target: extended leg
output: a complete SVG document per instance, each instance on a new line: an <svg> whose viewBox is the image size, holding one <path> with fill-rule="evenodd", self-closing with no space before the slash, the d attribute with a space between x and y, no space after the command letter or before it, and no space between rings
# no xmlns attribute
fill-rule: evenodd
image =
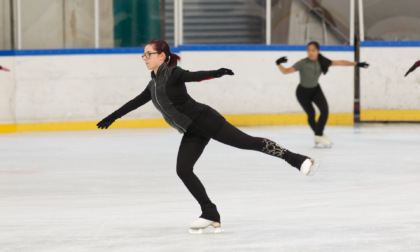
<svg viewBox="0 0 420 252"><path fill-rule="evenodd" d="M320 116L317 123L316 124L316 135L322 136L323 134L324 129L328 119L329 111L328 104L324 94L320 86L317 91L314 95L313 100L316 106L319 108L320 112Z"/></svg>
<svg viewBox="0 0 420 252"><path fill-rule="evenodd" d="M284 159L287 162L294 167L300 170L303 174L307 175L311 172L313 161L308 157L294 153L286 149L269 139L250 136L241 131L226 121L224 117L214 110L210 109L203 115L195 120L193 125L189 130L196 135L206 135L220 142L237 148L251 150L259 151L269 155Z"/></svg>
<svg viewBox="0 0 420 252"><path fill-rule="evenodd" d="M296 94L298 101L304 110L307 115L308 123L315 134L317 134L316 131L317 128L315 118L315 114L316 116L315 110L312 104L312 96L310 92L299 86L296 91Z"/></svg>
<svg viewBox="0 0 420 252"><path fill-rule="evenodd" d="M250 136L241 131L226 121L225 123L214 138L216 140L225 144L238 148L259 151L269 155L284 159L287 162L294 167L302 171L307 176L306 170L302 170L302 164L307 160L313 161L308 157L304 156L290 151L284 148L273 141L269 139L257 137Z"/></svg>
<svg viewBox="0 0 420 252"><path fill-rule="evenodd" d="M194 174L193 169L195 164L203 152L204 148L208 143L210 139L206 137L202 137L194 134L189 133L185 133L180 146L177 161L177 173L187 188L197 201L200 205L203 213L200 217L217 222L220 222L220 216L215 206L209 198L203 185L196 175Z"/></svg>

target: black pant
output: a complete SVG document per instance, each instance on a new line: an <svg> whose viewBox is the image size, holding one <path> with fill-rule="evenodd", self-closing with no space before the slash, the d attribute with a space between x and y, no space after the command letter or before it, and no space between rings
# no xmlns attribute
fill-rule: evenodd
<svg viewBox="0 0 420 252"><path fill-rule="evenodd" d="M308 117L308 122L311 128L317 136L322 136L326 124L328 119L328 115L329 111L327 101L319 84L317 87L311 88L305 88L300 85L298 85L296 92L297 98L301 106L302 106ZM317 123L315 120L316 113L312 103L316 105L320 111L320 116Z"/></svg>
<svg viewBox="0 0 420 252"><path fill-rule="evenodd" d="M201 217L210 220L220 222L220 216L217 211L216 207L210 200L203 185L193 171L194 166L211 138L220 142L237 148L258 151L277 157L285 159L288 163L297 168L301 167L300 166L307 157L291 152L268 139L264 138L250 136L244 133L226 121L225 118L212 108L208 107L193 123L184 134L179 149L177 160L177 173L185 185L200 205L203 213Z"/></svg>

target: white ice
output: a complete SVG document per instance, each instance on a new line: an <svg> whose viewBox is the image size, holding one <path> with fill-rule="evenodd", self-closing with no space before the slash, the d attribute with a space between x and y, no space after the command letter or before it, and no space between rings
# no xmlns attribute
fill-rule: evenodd
<svg viewBox="0 0 420 252"><path fill-rule="evenodd" d="M188 225L200 215L199 206L176 175L175 164L181 135L171 129L151 129L0 134L0 251L241 251L318 251L322 252L363 251L375 252L394 251L420 251L420 124L375 125L367 124L360 127L327 127L327 133L336 145L330 149L313 148L312 134L307 126L288 126L241 128L251 135L267 137L294 151L309 155L322 162L315 177L305 177L281 160L256 152L240 150L211 141L194 169L221 213L223 234L193 235L188 232Z"/></svg>

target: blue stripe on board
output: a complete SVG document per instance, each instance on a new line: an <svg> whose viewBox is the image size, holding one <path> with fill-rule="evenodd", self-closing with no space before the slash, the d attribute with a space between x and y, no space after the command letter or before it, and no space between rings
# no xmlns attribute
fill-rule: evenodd
<svg viewBox="0 0 420 252"><path fill-rule="evenodd" d="M78 55L101 54L143 54L143 48L139 47L127 47L125 48L107 48L93 49L89 48L83 49L47 49L25 50L0 50L0 56L38 56L61 55ZM302 51L306 50L306 45L232 45L183 45L181 46L171 48L171 52L178 53L182 51ZM321 46L321 50L328 51L354 51L354 46L339 46L327 45L325 46Z"/></svg>
<svg viewBox="0 0 420 252"><path fill-rule="evenodd" d="M13 56L15 55L15 51L7 50L0 50L0 56Z"/></svg>
<svg viewBox="0 0 420 252"><path fill-rule="evenodd" d="M142 47L134 47L130 48L105 48L93 49L89 48L83 49L48 49L26 50L0 50L0 56L38 56L42 55L46 56L51 55L78 55L101 54L142 54L144 50ZM171 51L178 54L180 50L177 48L171 48Z"/></svg>
<svg viewBox="0 0 420 252"><path fill-rule="evenodd" d="M181 45L179 47L181 51L306 51L306 45ZM326 46L321 46L321 50L330 51L354 51L354 46L324 45Z"/></svg>
<svg viewBox="0 0 420 252"><path fill-rule="evenodd" d="M361 47L420 47L420 41L365 41L360 43Z"/></svg>

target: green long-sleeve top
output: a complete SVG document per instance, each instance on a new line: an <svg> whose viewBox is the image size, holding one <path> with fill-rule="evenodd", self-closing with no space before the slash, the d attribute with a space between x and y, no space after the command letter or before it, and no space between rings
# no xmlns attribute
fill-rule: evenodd
<svg viewBox="0 0 420 252"><path fill-rule="evenodd" d="M305 58L293 64L293 68L297 71L299 71L300 77L300 85L306 88L312 88L318 86L318 82L319 78L322 73L322 70L320 64L318 60L314 61L313 61L308 58Z"/></svg>

